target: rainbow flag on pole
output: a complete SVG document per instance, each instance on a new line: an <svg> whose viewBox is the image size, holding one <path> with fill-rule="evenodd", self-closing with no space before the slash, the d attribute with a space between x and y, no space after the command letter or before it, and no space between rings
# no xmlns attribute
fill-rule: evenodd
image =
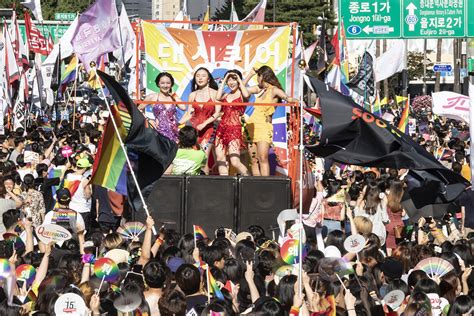
<svg viewBox="0 0 474 316"><path fill-rule="evenodd" d="M207 235L201 226L197 225L193 225L194 235L196 241L209 238L207 236Z"/></svg>
<svg viewBox="0 0 474 316"><path fill-rule="evenodd" d="M337 48L335 49L340 49L340 67L342 75L341 78L342 83L345 84L349 82L349 61L346 37L344 25L343 21L341 19L340 32L340 48L335 47Z"/></svg>
<svg viewBox="0 0 474 316"><path fill-rule="evenodd" d="M76 75L76 69L78 65L78 59L76 55L74 55L63 73L61 79L61 86L62 86L74 80Z"/></svg>
<svg viewBox="0 0 474 316"><path fill-rule="evenodd" d="M114 128L113 124L109 118L105 131L98 147L98 152L93 167L92 183L114 191L123 195L127 195L127 174L126 157ZM127 109L123 103L118 103L118 106L112 106L110 115L113 115L122 139L125 140L131 127L131 116Z"/></svg>
<svg viewBox="0 0 474 316"><path fill-rule="evenodd" d="M207 265L208 283L209 281L208 288L209 294L213 293L215 297L221 300L224 300L224 297L216 281L212 275L209 265Z"/></svg>
<svg viewBox="0 0 474 316"><path fill-rule="evenodd" d="M407 134L408 134L408 127L409 113L410 109L408 108L410 107L409 96L405 101L405 107L402 113L400 121L398 127L399 130Z"/></svg>

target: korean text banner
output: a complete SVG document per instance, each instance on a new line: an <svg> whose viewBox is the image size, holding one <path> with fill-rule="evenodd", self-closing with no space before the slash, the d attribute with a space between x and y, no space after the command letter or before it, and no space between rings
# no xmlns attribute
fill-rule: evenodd
<svg viewBox="0 0 474 316"><path fill-rule="evenodd" d="M161 25L143 22L147 68L147 90L158 92L154 81L157 75L164 71L171 73L175 80L174 91L186 101L191 89L191 83L194 71L200 67L205 67L211 72L216 80L222 79L226 71L232 69L239 69L244 75L253 67L258 68L263 65L271 66L285 90L286 85L287 63L290 51L290 36L291 30L290 26L260 30L234 31L211 31L185 30L165 27Z"/></svg>

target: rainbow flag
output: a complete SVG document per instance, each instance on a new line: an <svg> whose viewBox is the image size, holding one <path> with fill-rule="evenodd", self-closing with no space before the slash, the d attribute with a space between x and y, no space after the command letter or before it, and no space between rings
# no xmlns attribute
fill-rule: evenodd
<svg viewBox="0 0 474 316"><path fill-rule="evenodd" d="M76 55L74 55L66 68L63 73L61 77L61 86L63 86L70 82L74 80L76 75L76 69L78 65L78 59Z"/></svg>
<svg viewBox="0 0 474 316"><path fill-rule="evenodd" d="M410 105L409 98L406 98L406 102L405 107L402 113L400 121L398 127L399 130L407 134L408 134L408 126L409 114L410 108L409 110Z"/></svg>
<svg viewBox="0 0 474 316"><path fill-rule="evenodd" d="M76 193L81 183L81 180L71 180L65 179L63 183L63 188L67 188L70 192L71 194L71 198Z"/></svg>
<svg viewBox="0 0 474 316"><path fill-rule="evenodd" d="M207 235L203 229L203 228L198 225L193 225L194 235L194 237L196 241L209 238L207 236Z"/></svg>
<svg viewBox="0 0 474 316"><path fill-rule="evenodd" d="M94 162L93 169L92 183L114 191L123 195L127 195L127 174L126 157L124 152L121 147L120 142L113 125L109 118L102 138L98 146L98 151ZM131 116L126 107L123 103L118 103L118 105L111 107L111 111L116 123L123 142L127 136L131 126Z"/></svg>
<svg viewBox="0 0 474 316"><path fill-rule="evenodd" d="M210 294L212 293L217 298L221 300L224 300L224 297L219 287L211 272L209 266L207 267L208 279L209 283L208 290Z"/></svg>
<svg viewBox="0 0 474 316"><path fill-rule="evenodd" d="M345 84L349 82L349 61L347 45L345 30L343 21L341 19L340 30L340 39L339 43L340 43L339 51L340 67L342 75L341 77L341 81L344 85Z"/></svg>
<svg viewBox="0 0 474 316"><path fill-rule="evenodd" d="M382 104L379 97L378 92L376 98L374 105L373 103L373 112L371 112L379 117L382 117L382 113L381 106Z"/></svg>
<svg viewBox="0 0 474 316"><path fill-rule="evenodd" d="M63 175L65 171L65 168L56 168L49 169L48 176L49 179L54 178L61 178ZM53 186L52 189L53 196L55 199L56 193L56 192L60 187L60 185L56 186Z"/></svg>

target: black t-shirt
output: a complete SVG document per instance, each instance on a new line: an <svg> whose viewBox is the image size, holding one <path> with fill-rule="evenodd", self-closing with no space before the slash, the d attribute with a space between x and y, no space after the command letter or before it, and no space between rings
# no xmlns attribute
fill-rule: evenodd
<svg viewBox="0 0 474 316"><path fill-rule="evenodd" d="M207 303L207 297L206 295L198 294L200 295L187 296L186 299L186 305L187 303L186 312L188 312L194 308L197 313L199 309L198 305L203 305Z"/></svg>
<svg viewBox="0 0 474 316"><path fill-rule="evenodd" d="M464 206L465 208L465 218L464 227L470 228L474 228L474 193L471 189L467 189L460 194L456 201L460 206Z"/></svg>
<svg viewBox="0 0 474 316"><path fill-rule="evenodd" d="M43 195L44 200L46 209L46 211L49 211L53 209L55 205L55 200L53 197L53 192L52 190L53 186L58 186L60 183L60 179L61 178L58 177L54 178L39 178L35 179L35 183L38 191L40 191Z"/></svg>

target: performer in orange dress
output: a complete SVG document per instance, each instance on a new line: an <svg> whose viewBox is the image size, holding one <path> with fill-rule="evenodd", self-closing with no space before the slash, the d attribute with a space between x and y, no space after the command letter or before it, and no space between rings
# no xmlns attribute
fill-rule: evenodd
<svg viewBox="0 0 474 316"><path fill-rule="evenodd" d="M242 131L241 118L245 111L245 106L238 105L232 106L223 106L223 114L216 132L215 148L216 152L218 170L220 175L229 175L229 169L227 163L227 154L231 163L242 175L247 175L248 171L246 167L240 160L240 151L244 144L242 137ZM227 72L222 83L217 92L216 100L231 103L238 103L247 102L249 94L245 86L242 82L242 75L240 71L234 69ZM231 92L224 93L224 87L226 84Z"/></svg>

